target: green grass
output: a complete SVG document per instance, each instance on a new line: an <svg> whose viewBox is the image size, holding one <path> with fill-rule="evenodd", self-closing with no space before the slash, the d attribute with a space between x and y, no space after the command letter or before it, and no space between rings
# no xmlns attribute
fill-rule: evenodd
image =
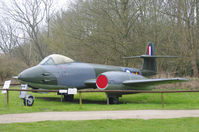
<svg viewBox="0 0 199 132"><path fill-rule="evenodd" d="M44 132L42 131L49 132L61 132L65 131L78 132L104 132L102 131L111 132L198 132L199 128L199 118L179 118L177 119L159 119L147 120L133 119L111 120L106 120L74 121L46 121L42 122L26 123L20 123L4 124L0 124L0 131L3 132Z"/></svg>
<svg viewBox="0 0 199 132"><path fill-rule="evenodd" d="M4 95L0 93L0 114L13 113L39 112L52 111L85 111L108 110L123 110L146 109L162 109L161 106L161 97L159 93L157 94L135 94L123 95L123 96L120 100L120 104L114 105L106 105L106 97L104 93L83 93L82 95L83 99L83 103L82 108L80 108L79 101L79 94L75 95L75 99L74 102L60 102L60 96L56 95L56 93L41 94L35 93L29 93L36 97L34 105L31 107L27 107L23 106L23 102L21 99L22 103L20 105L19 92L9 92L10 97L9 106L7 107L5 106L4 101L5 100ZM165 109L199 109L199 93L167 93L169 94L164 94L165 104Z"/></svg>

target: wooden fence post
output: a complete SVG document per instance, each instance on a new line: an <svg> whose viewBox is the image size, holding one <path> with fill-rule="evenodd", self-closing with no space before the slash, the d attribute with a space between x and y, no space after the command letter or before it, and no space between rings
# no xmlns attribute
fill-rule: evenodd
<svg viewBox="0 0 199 132"><path fill-rule="evenodd" d="M80 91L79 93L79 97L80 109L82 106L82 95Z"/></svg>
<svg viewBox="0 0 199 132"><path fill-rule="evenodd" d="M9 103L9 91L10 90L6 89L7 101L5 102L7 102L6 104L8 107Z"/></svg>
<svg viewBox="0 0 199 132"><path fill-rule="evenodd" d="M161 92L161 96L162 108L164 108L164 99L163 92Z"/></svg>

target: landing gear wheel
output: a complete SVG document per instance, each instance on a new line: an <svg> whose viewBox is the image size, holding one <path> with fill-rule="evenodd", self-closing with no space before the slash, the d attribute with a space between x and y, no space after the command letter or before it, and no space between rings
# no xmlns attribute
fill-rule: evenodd
<svg viewBox="0 0 199 132"><path fill-rule="evenodd" d="M32 106L34 103L34 97L31 95L27 95L24 99L24 106Z"/></svg>
<svg viewBox="0 0 199 132"><path fill-rule="evenodd" d="M72 95L64 94L64 100L67 101L73 101L74 97L74 95Z"/></svg>
<svg viewBox="0 0 199 132"><path fill-rule="evenodd" d="M118 104L119 102L119 97L108 97L109 101L109 104Z"/></svg>

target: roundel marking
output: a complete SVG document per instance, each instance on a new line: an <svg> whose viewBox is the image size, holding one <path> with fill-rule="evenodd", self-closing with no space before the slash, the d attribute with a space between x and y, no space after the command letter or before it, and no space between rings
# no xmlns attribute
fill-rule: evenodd
<svg viewBox="0 0 199 132"><path fill-rule="evenodd" d="M103 89L105 89L108 84L108 80L106 76L105 75L101 75L97 78L97 82L96 83L98 88Z"/></svg>

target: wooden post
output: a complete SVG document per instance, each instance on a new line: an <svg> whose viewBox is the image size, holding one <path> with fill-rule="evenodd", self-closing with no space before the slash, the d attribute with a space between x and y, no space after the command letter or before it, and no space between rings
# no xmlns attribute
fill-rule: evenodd
<svg viewBox="0 0 199 132"><path fill-rule="evenodd" d="M163 93L162 91L161 96L162 108L164 108L164 98Z"/></svg>
<svg viewBox="0 0 199 132"><path fill-rule="evenodd" d="M79 93L79 97L80 109L82 106L82 96L80 91Z"/></svg>
<svg viewBox="0 0 199 132"><path fill-rule="evenodd" d="M62 101L63 96L61 92L61 103Z"/></svg>
<svg viewBox="0 0 199 132"><path fill-rule="evenodd" d="M4 94L4 107L6 107L7 101L6 97L7 98L6 96L8 95Z"/></svg>
<svg viewBox="0 0 199 132"><path fill-rule="evenodd" d="M6 91L7 97L7 102L6 104L8 107L9 103L9 91L10 90L6 89L7 93Z"/></svg>
<svg viewBox="0 0 199 132"><path fill-rule="evenodd" d="M107 105L109 105L109 97L107 95Z"/></svg>
<svg viewBox="0 0 199 132"><path fill-rule="evenodd" d="M106 92L107 101L107 105L109 105L109 98L107 93Z"/></svg>

